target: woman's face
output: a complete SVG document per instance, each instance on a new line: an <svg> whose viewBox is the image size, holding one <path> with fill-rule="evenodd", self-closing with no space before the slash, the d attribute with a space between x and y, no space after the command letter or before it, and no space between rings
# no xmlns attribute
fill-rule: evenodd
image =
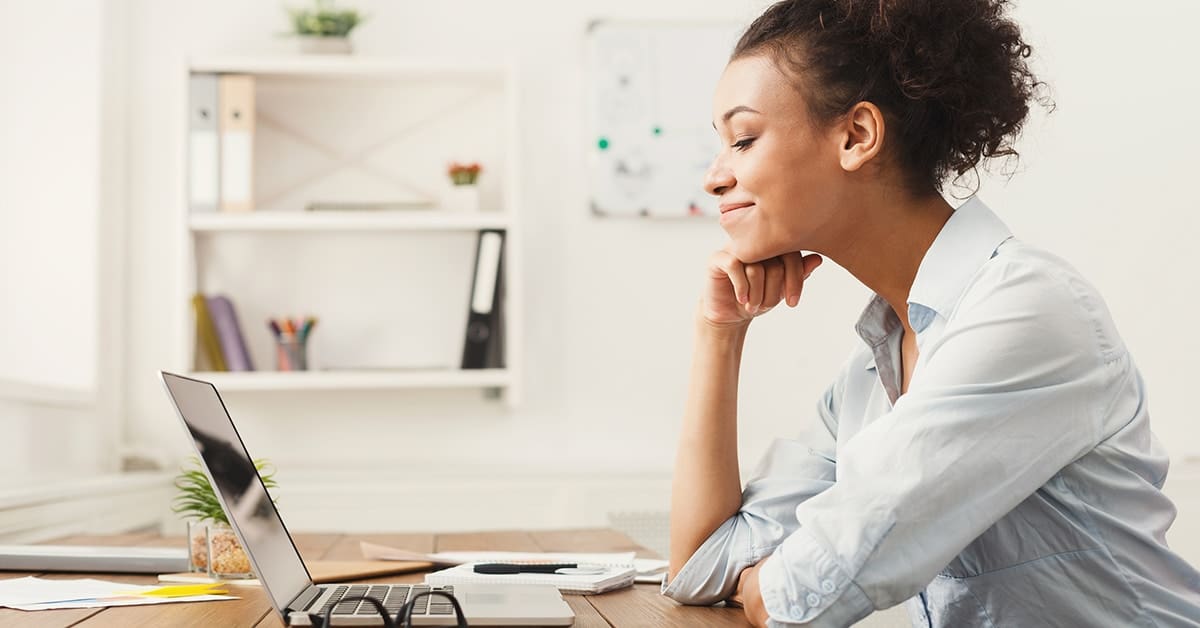
<svg viewBox="0 0 1200 628"><path fill-rule="evenodd" d="M721 208L720 223L731 239L731 253L744 262L752 263L797 250L819 251L833 229L834 210L844 180L837 156L837 137L812 125L800 93L767 57L755 55L731 61L718 81L714 101L714 125L724 145L704 178L705 190L718 197Z"/></svg>

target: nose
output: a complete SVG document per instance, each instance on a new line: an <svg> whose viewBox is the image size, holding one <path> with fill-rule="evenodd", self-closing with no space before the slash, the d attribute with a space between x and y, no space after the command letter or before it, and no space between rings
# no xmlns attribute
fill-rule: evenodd
<svg viewBox="0 0 1200 628"><path fill-rule="evenodd" d="M723 162L719 154L713 161L709 168L706 172L704 178L704 187L707 193L716 196L720 196L734 186L736 182L732 172Z"/></svg>

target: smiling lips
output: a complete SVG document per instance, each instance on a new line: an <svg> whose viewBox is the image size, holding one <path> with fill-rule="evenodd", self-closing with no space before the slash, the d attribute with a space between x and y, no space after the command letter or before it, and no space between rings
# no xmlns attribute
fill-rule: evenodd
<svg viewBox="0 0 1200 628"><path fill-rule="evenodd" d="M734 210L739 209L753 205L755 203L747 202L737 203L721 204L719 207L720 213L723 214Z"/></svg>

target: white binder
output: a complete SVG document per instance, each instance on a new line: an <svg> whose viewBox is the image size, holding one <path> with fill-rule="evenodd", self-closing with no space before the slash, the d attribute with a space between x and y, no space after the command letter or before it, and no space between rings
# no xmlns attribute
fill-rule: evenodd
<svg viewBox="0 0 1200 628"><path fill-rule="evenodd" d="M189 166L188 203L191 212L215 212L219 202L219 183L218 96L218 79L216 74L191 74L189 88L189 139L188 156Z"/></svg>

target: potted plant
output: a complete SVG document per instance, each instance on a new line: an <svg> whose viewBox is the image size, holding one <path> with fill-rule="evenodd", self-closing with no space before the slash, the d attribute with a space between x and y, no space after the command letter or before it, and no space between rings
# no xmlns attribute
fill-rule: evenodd
<svg viewBox="0 0 1200 628"><path fill-rule="evenodd" d="M452 162L448 168L448 172L454 185L474 185L482 169L481 165L477 163L461 164L457 162Z"/></svg>
<svg viewBox="0 0 1200 628"><path fill-rule="evenodd" d="M364 21L365 17L355 10L351 9L340 10L333 7L333 0L314 0L314 7L304 9L288 8L293 34L299 38L302 52L324 54L346 54L352 51L349 35L353 29Z"/></svg>
<svg viewBox="0 0 1200 628"><path fill-rule="evenodd" d="M464 163L452 162L448 167L448 173L453 185L447 192L442 205L451 210L472 212L480 210L480 199L477 184L478 177L482 170L481 166L478 162Z"/></svg>
<svg viewBox="0 0 1200 628"><path fill-rule="evenodd" d="M173 483L179 492L173 501L172 510L187 520L190 571L205 572L210 578L223 579L252 578L253 574L249 559L234 533L206 474L200 467L199 459L192 456L189 467L183 467ZM253 463L267 489L275 488L274 470L265 459L258 459Z"/></svg>

